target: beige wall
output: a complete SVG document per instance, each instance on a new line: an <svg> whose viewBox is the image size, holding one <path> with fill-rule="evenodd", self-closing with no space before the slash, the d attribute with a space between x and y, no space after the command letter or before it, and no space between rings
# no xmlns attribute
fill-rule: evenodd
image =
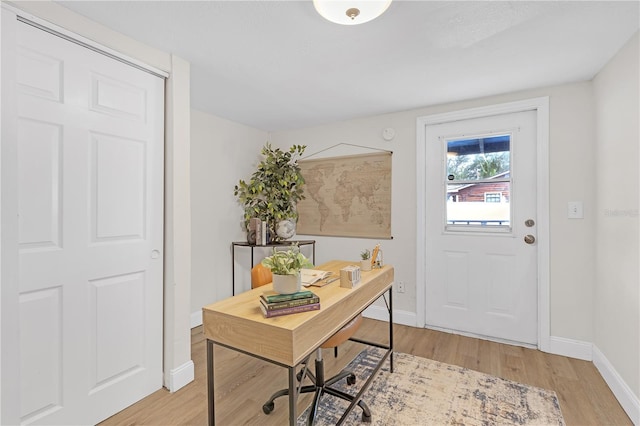
<svg viewBox="0 0 640 426"><path fill-rule="evenodd" d="M640 350L639 235L639 198L640 110L639 106L640 80L639 37L637 33L594 79L594 88L596 103L596 173L597 177L596 242L595 322L594 343L624 380L637 398L640 398Z"/></svg>
<svg viewBox="0 0 640 426"><path fill-rule="evenodd" d="M268 139L268 133L197 111L193 109L191 117L192 134L191 161L192 224L193 230L191 252L192 281L191 302L192 321L196 324L201 320L201 308L205 305L231 295L231 268L230 247L231 241L242 241L247 238L241 227L243 210L233 194L233 188L240 178L248 179L253 172L262 146Z"/></svg>

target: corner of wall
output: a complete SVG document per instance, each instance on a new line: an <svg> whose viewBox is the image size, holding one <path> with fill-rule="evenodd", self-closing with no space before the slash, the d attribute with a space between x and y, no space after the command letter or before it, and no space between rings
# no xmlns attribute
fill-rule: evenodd
<svg viewBox="0 0 640 426"><path fill-rule="evenodd" d="M593 360L594 364L626 413L630 418L634 425L640 425L640 400L622 378L618 373L614 367L599 349L594 344L593 349Z"/></svg>

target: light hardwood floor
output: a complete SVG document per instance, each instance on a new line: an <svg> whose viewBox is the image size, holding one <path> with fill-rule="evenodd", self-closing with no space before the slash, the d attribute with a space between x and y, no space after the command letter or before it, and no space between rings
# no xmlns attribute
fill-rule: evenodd
<svg viewBox="0 0 640 426"><path fill-rule="evenodd" d="M394 329L394 350L464 367L511 380L556 391L566 425L628 425L632 424L592 363L545 353L539 351L425 329L396 325ZM268 416L262 413L262 405L272 392L286 386L286 370L221 347L216 347L216 419L218 425L286 425L288 412L286 397L276 401L276 410ZM195 381L171 395L163 388L134 405L104 421L101 425L207 425L206 351L201 326L192 330L192 358L195 364ZM328 374L334 374L347 363L364 347L360 344L348 342L340 347L339 356L336 360L328 349L324 356ZM384 341L387 335L388 323L366 319L357 336L371 340ZM310 403L310 395L299 398L299 412Z"/></svg>

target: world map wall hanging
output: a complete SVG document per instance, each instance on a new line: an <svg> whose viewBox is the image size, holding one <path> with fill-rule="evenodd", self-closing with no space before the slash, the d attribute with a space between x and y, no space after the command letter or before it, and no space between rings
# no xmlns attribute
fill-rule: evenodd
<svg viewBox="0 0 640 426"><path fill-rule="evenodd" d="M392 153L386 151L381 153L363 154L316 159L299 160L301 173L305 180L304 200L298 201L297 210L299 215L296 234L311 235L391 239L391 197Z"/></svg>

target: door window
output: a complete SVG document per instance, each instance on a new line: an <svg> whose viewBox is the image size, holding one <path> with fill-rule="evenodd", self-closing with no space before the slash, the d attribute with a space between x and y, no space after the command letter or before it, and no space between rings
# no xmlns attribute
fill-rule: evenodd
<svg viewBox="0 0 640 426"><path fill-rule="evenodd" d="M451 231L470 231L474 230L504 232L511 231L511 134L498 134L479 137L451 138L445 139L446 165L445 181L446 195L446 208L445 229Z"/></svg>

